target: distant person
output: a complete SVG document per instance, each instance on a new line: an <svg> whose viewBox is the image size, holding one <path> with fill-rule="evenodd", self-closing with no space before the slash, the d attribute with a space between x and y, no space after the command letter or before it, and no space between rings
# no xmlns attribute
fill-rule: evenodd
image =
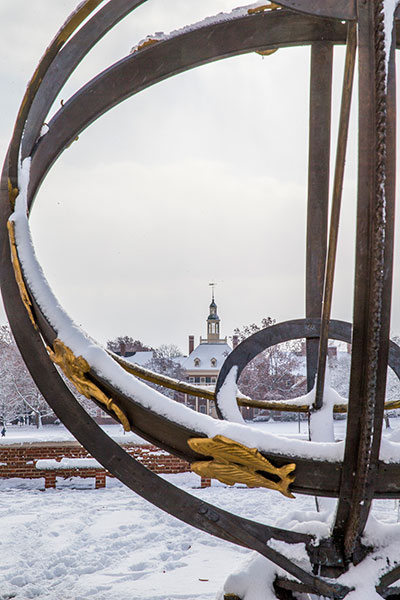
<svg viewBox="0 0 400 600"><path fill-rule="evenodd" d="M4 425L1 431L1 436L4 437L5 437L6 433L6 429Z"/></svg>

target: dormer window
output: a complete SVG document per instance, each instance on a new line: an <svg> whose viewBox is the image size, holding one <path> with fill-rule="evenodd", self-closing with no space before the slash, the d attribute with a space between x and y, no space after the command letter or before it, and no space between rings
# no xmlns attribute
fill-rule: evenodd
<svg viewBox="0 0 400 600"><path fill-rule="evenodd" d="M194 365L195 367L199 367L200 366L200 362L201 362L199 358L195 358L194 361Z"/></svg>
<svg viewBox="0 0 400 600"><path fill-rule="evenodd" d="M212 367L216 367L217 365L217 359L215 358L211 358L211 365Z"/></svg>

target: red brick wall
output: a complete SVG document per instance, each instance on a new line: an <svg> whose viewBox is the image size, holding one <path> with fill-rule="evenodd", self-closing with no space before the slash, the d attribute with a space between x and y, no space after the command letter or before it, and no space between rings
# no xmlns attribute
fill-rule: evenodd
<svg viewBox="0 0 400 600"><path fill-rule="evenodd" d="M91 458L90 454L77 442L38 442L23 445L19 444L6 446L0 445L0 478L9 478L13 477L26 478L40 478L49 475L49 471L35 469L36 462L40 459L54 459L59 461L63 458ZM157 473L174 473L190 471L190 465L185 461L175 457L152 445L124 445L123 448L148 468ZM77 475L82 477L93 476L93 471L79 469L79 472L71 470L71 475ZM67 470L63 470L64 476Z"/></svg>

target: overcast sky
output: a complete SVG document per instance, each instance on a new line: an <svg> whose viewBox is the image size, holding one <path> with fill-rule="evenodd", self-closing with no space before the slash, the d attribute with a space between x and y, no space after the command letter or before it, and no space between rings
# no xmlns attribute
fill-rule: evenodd
<svg viewBox="0 0 400 600"><path fill-rule="evenodd" d="M162 82L133 97L97 121L62 155L42 186L32 213L31 223L36 250L47 277L61 303L79 325L101 342L119 335L130 335L152 346L173 342L187 352L187 335L203 336L210 297L209 281L217 282L216 295L223 335L231 336L233 328L270 316L280 321L304 316L305 232L307 187L309 48L283 49L266 58L253 54L210 64ZM23 91L43 51L65 18L77 6L77 0L4 0L0 5L0 83L1 87L0 148L5 153ZM167 32L237 5L233 0L149 0L112 31L92 52L64 88L54 108L97 73L130 52L131 47L148 34L158 31ZM351 320L354 255L355 148L356 116L353 110L333 311L332 317ZM335 50L336 63L334 85L333 139L335 143L344 49ZM400 287L395 279L393 333L400 333L400 315L396 313Z"/></svg>

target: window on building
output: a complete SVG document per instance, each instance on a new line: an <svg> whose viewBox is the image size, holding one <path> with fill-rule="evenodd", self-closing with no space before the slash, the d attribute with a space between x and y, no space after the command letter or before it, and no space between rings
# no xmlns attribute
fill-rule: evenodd
<svg viewBox="0 0 400 600"><path fill-rule="evenodd" d="M195 358L194 361L194 365L195 367L199 367L200 365L200 360L199 358Z"/></svg>
<svg viewBox="0 0 400 600"><path fill-rule="evenodd" d="M191 408L191 409L195 410L195 398L193 396L189 395L188 397L187 395L187 401L186 403L187 407Z"/></svg>
<svg viewBox="0 0 400 600"><path fill-rule="evenodd" d="M194 382L194 377L189 377L189 382L192 383Z"/></svg>
<svg viewBox="0 0 400 600"><path fill-rule="evenodd" d="M205 380L206 383L211 383L211 377L206 377Z"/></svg>
<svg viewBox="0 0 400 600"><path fill-rule="evenodd" d="M212 377L211 380L212 383L216 383L216 378L214 377Z"/></svg>
<svg viewBox="0 0 400 600"><path fill-rule="evenodd" d="M211 362L210 360L212 367L216 367L217 362L216 358L211 358Z"/></svg>
<svg viewBox="0 0 400 600"><path fill-rule="evenodd" d="M200 381L201 383L205 383L205 377L200 377Z"/></svg>
<svg viewBox="0 0 400 600"><path fill-rule="evenodd" d="M204 415L206 412L206 407L205 405L201 405L199 408L199 412L203 413Z"/></svg>
<svg viewBox="0 0 400 600"><path fill-rule="evenodd" d="M194 380L194 382L198 384L199 382L200 384L200 377L195 377Z"/></svg>

